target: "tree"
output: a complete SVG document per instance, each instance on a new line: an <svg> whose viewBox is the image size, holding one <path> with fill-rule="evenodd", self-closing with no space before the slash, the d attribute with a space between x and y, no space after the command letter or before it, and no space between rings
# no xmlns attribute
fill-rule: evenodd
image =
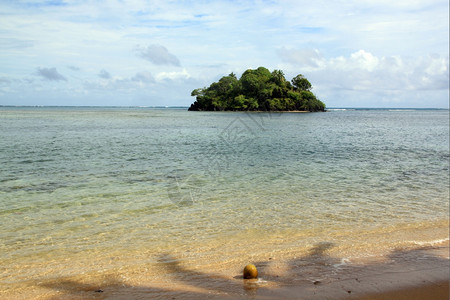
<svg viewBox="0 0 450 300"><path fill-rule="evenodd" d="M292 79L292 85L293 85L295 89L297 89L301 91L310 91L312 87L311 83L301 74L298 75Z"/></svg>
<svg viewBox="0 0 450 300"><path fill-rule="evenodd" d="M248 70L244 72L239 81L241 82L243 90L242 89L243 94L251 95L252 96L256 96L258 89L259 91L260 84L258 76L253 70Z"/></svg>
<svg viewBox="0 0 450 300"><path fill-rule="evenodd" d="M197 89L196 89L191 92L191 96L196 96L203 95L204 88L199 88Z"/></svg>
<svg viewBox="0 0 450 300"><path fill-rule="evenodd" d="M272 73L272 78L273 82L279 86L282 86L286 81L284 74L282 70L274 70Z"/></svg>
<svg viewBox="0 0 450 300"><path fill-rule="evenodd" d="M290 82L286 80L283 71L279 70L270 71L263 67L246 70L238 80L234 72L226 76L222 77L218 82L213 82L209 87L192 90L191 96L195 96L196 100L188 110L248 110L289 111L294 110L321 111L325 111L325 104L316 98L316 96L310 91L312 87L310 82L301 74L293 78Z"/></svg>

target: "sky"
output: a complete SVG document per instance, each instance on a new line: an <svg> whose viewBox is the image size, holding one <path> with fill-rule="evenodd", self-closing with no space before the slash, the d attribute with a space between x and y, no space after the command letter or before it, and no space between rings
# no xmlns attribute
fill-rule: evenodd
<svg viewBox="0 0 450 300"><path fill-rule="evenodd" d="M0 5L0 105L115 106L189 106L195 99L190 96L193 89L204 87L233 72L239 77L245 70L263 67L282 70L288 80L299 74L306 76L313 86L313 93L329 107L374 107L449 108L449 0L352 0L316 1L294 0L279 1L193 0L162 1L126 0L107 1L95 0L45 0L1 0Z"/></svg>

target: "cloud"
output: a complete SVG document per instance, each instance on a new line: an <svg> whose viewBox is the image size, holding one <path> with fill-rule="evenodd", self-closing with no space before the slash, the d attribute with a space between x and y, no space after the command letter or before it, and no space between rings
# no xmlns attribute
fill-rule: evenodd
<svg viewBox="0 0 450 300"><path fill-rule="evenodd" d="M167 80L183 80L190 79L191 77L191 75L186 71L188 70L184 69L180 72L162 72L158 74L157 74L156 78L158 81Z"/></svg>
<svg viewBox="0 0 450 300"><path fill-rule="evenodd" d="M157 44L153 44L146 47L137 46L135 49L139 57L143 58L151 62L156 65L167 65L180 66L180 62L178 58L174 55L169 52L166 47Z"/></svg>
<svg viewBox="0 0 450 300"><path fill-rule="evenodd" d="M283 61L288 63L290 69L299 69L315 82L324 87L335 89L340 89L362 91L371 91L390 90L394 91L409 90L440 90L449 88L449 58L438 55L430 55L421 57L407 58L399 56L376 56L366 50L359 50L346 57L342 56L329 58L325 58L317 49L289 49L282 48L276 52Z"/></svg>
<svg viewBox="0 0 450 300"><path fill-rule="evenodd" d="M291 63L295 65L306 66L315 68L318 67L322 60L320 53L317 49L289 49L282 47L276 51L279 57L285 62Z"/></svg>
<svg viewBox="0 0 450 300"><path fill-rule="evenodd" d="M0 77L0 85L3 84L8 84L12 81L10 79L2 77Z"/></svg>
<svg viewBox="0 0 450 300"><path fill-rule="evenodd" d="M155 79L150 72L145 71L137 72L134 76L130 77L126 77L116 76L112 77L107 71L103 70L97 75L102 80L96 80L84 81L84 87L88 90L101 90L110 92L113 91L122 91L135 92L139 90L144 90L154 83L155 83Z"/></svg>
<svg viewBox="0 0 450 300"><path fill-rule="evenodd" d="M14 38L0 38L0 49L8 50L13 49L11 50L20 49L29 48L34 46L34 42L31 40L25 40Z"/></svg>
<svg viewBox="0 0 450 300"><path fill-rule="evenodd" d="M136 73L136 75L131 78L131 81L141 83L153 83L155 80L151 73L147 72L143 71L145 72L140 72Z"/></svg>
<svg viewBox="0 0 450 300"><path fill-rule="evenodd" d="M68 80L55 69L57 68L42 68L38 67L37 70L37 75L42 77L45 79L52 81L66 81Z"/></svg>
<svg viewBox="0 0 450 300"><path fill-rule="evenodd" d="M282 69L290 78L302 72L314 85L314 92L327 103L338 93L356 93L362 101L379 103L378 91L401 91L411 91L441 89L448 87L448 0L419 0L317 1L313 3L303 0L267 1L234 1L214 0L205 5L205 1L59 1L0 1L1 18L0 49L1 76L15 81L0 83L15 90L33 94L39 87L44 100L46 94L55 95L55 88L62 95L73 99L73 104L84 101L88 83L99 88L95 92L108 94L107 100L97 103L108 105L113 97L125 105L139 93L153 94L155 98L188 104L191 89L205 86L232 72L239 74L249 68L264 66L270 69ZM16 94L6 92L0 99L0 104L24 101ZM69 81L61 87L39 84L42 80ZM448 95L439 96L439 106L448 108ZM27 82L30 70L35 73L34 82ZM99 73L105 66L115 74ZM36 71L36 66L52 66L56 68L43 68ZM403 106L410 106L405 93ZM121 95L115 94L117 90L124 91ZM437 52L440 56L426 55ZM28 3L41 3L34 6ZM170 93L173 100L167 98Z"/></svg>
<svg viewBox="0 0 450 300"><path fill-rule="evenodd" d="M110 79L111 77L110 73L103 69L102 69L98 75L100 78L105 79Z"/></svg>
<svg viewBox="0 0 450 300"><path fill-rule="evenodd" d="M81 69L79 67L71 65L67 66L67 68L73 71L80 71Z"/></svg>

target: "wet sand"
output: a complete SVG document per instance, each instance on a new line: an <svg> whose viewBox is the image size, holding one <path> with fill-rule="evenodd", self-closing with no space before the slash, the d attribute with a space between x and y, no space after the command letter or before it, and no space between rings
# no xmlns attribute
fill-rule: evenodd
<svg viewBox="0 0 450 300"><path fill-rule="evenodd" d="M450 276L449 249L446 245L441 247L416 249L405 252L395 252L377 262L376 261L360 263L350 263L343 268L342 272L337 272L336 276L310 284L306 283L288 286L266 293L262 293L260 299L355 299L368 300L391 299L449 299L449 282Z"/></svg>
<svg viewBox="0 0 450 300"><path fill-rule="evenodd" d="M258 279L242 280L242 266L233 262L226 268L218 270L212 265L208 270L187 267L184 262L168 254L161 256L159 263L163 276L156 279L143 270L98 276L70 278L38 283L34 287L6 294L0 293L1 299L179 299L355 299L449 299L449 280L450 276L449 253L449 241L440 244L413 249L393 251L387 255L347 259L327 256L327 252L333 245L329 243L320 243L311 249L308 255L296 258L284 259L275 256L253 263L257 266L260 275Z"/></svg>

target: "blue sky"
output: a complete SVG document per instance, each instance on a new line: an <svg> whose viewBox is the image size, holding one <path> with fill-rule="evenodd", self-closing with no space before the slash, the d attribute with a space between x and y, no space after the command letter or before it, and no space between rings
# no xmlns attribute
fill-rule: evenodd
<svg viewBox="0 0 450 300"><path fill-rule="evenodd" d="M189 95L193 89L206 86L233 71L239 76L248 68L264 67L283 70L288 80L298 74L303 74L313 83L313 92L330 107L418 107L449 108L449 0L385 0L311 1L297 0L275 1L158 1L128 0L118 1L63 1L6 1L0 1L0 105L113 105L136 106L189 106L195 99Z"/></svg>

